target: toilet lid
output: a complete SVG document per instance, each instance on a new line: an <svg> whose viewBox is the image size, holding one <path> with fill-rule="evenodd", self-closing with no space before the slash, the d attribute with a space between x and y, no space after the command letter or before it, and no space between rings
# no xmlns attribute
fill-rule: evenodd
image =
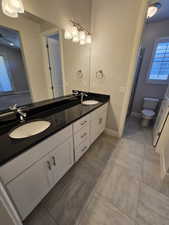
<svg viewBox="0 0 169 225"><path fill-rule="evenodd" d="M151 117L155 115L155 112L152 110L146 110L146 109L141 112L146 116L147 116Z"/></svg>

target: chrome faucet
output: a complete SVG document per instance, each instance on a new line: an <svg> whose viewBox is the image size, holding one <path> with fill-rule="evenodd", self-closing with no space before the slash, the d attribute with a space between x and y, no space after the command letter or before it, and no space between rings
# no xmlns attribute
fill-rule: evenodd
<svg viewBox="0 0 169 225"><path fill-rule="evenodd" d="M9 109L17 113L18 115L19 113L20 122L24 122L26 118L27 115L24 111L23 113L23 108L17 108L17 104L13 104L15 105L9 107Z"/></svg>
<svg viewBox="0 0 169 225"><path fill-rule="evenodd" d="M80 93L81 99L81 105L83 102L84 97L87 97L88 96L87 93L83 92Z"/></svg>

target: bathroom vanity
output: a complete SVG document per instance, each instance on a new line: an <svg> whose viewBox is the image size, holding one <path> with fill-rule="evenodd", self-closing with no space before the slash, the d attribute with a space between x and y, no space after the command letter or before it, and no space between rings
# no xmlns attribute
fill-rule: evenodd
<svg viewBox="0 0 169 225"><path fill-rule="evenodd" d="M12 139L9 135L14 128L21 125L17 120L4 126L0 134L1 139L0 158L0 177L4 185L22 220L24 220L45 196L52 188L76 162L80 159L90 146L105 129L109 96L89 93L87 99L94 99L98 101L98 104L85 105L81 103L79 98L72 95L31 105L27 109L28 118L26 122L42 120L50 122L50 126L44 131L39 134L30 137L18 139Z"/></svg>

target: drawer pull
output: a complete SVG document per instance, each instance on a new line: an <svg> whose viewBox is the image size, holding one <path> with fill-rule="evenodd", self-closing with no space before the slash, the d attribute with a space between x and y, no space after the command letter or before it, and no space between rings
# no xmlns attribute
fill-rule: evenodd
<svg viewBox="0 0 169 225"><path fill-rule="evenodd" d="M99 118L99 124L102 124L103 118Z"/></svg>
<svg viewBox="0 0 169 225"><path fill-rule="evenodd" d="M53 165L56 166L56 163L55 156L52 157L53 163Z"/></svg>
<svg viewBox="0 0 169 225"><path fill-rule="evenodd" d="M83 151L87 150L87 146L86 146L80 151L85 152Z"/></svg>
<svg viewBox="0 0 169 225"><path fill-rule="evenodd" d="M47 161L47 165L49 170L53 169L51 167L50 161Z"/></svg>
<svg viewBox="0 0 169 225"><path fill-rule="evenodd" d="M81 134L81 138L85 138L83 137L87 136L87 133L85 132L82 136Z"/></svg>
<svg viewBox="0 0 169 225"><path fill-rule="evenodd" d="M86 121L84 121L79 124L83 126L86 122L87 124L87 121Z"/></svg>

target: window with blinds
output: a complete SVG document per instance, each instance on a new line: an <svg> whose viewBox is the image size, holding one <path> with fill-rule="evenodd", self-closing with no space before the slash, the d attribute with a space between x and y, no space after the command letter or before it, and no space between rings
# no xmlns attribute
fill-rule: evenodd
<svg viewBox="0 0 169 225"><path fill-rule="evenodd" d="M165 82L168 81L169 75L169 40L166 41L162 40L157 42L156 43L153 54L151 66L148 79L152 81L161 81Z"/></svg>

